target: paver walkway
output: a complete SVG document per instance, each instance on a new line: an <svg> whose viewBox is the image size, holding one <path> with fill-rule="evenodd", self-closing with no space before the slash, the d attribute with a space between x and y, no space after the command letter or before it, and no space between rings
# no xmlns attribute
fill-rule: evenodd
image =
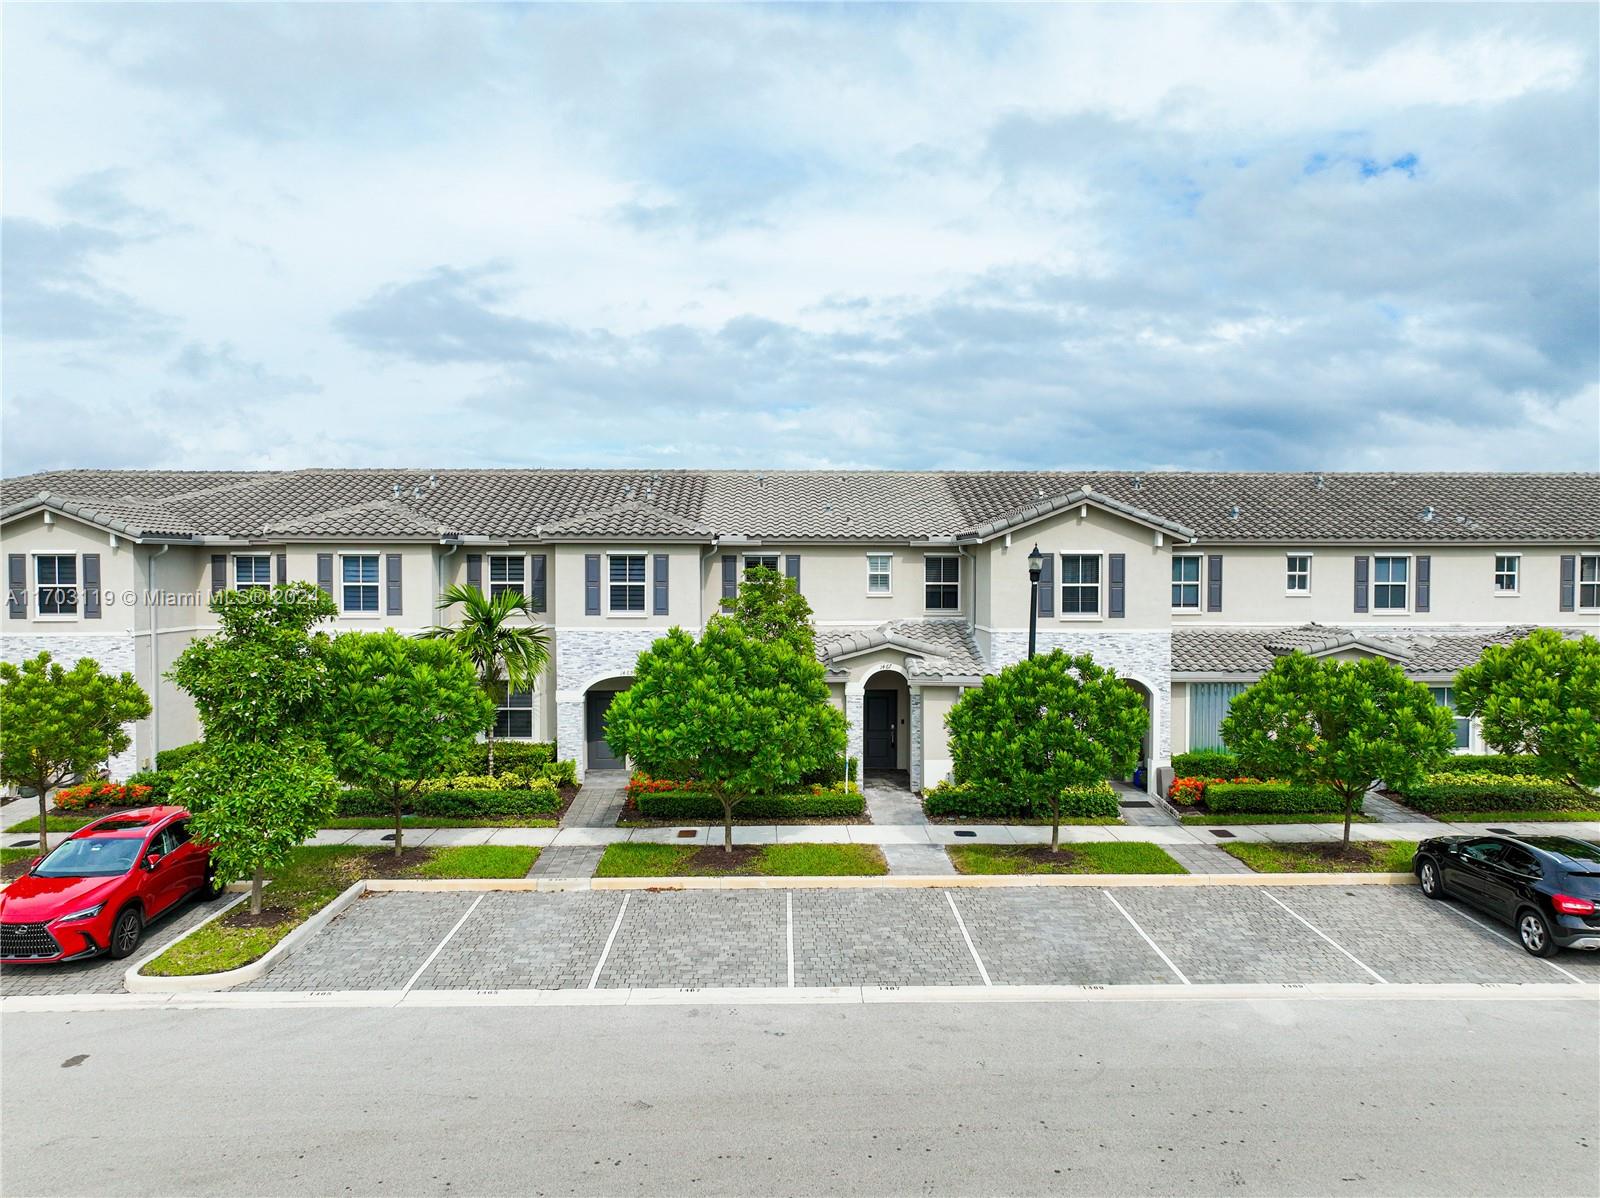
<svg viewBox="0 0 1600 1198"><path fill-rule="evenodd" d="M919 797L910 790L908 776L904 771L865 771L862 787L866 811L873 824L900 826L923 824L927 822Z"/></svg>
<svg viewBox="0 0 1600 1198"><path fill-rule="evenodd" d="M1189 873L1202 874L1241 874L1254 872L1242 861L1224 851L1216 845L1204 844L1189 845L1169 845L1164 847Z"/></svg>
<svg viewBox="0 0 1600 1198"><path fill-rule="evenodd" d="M1110 784L1117 795L1123 819L1131 826L1175 826L1180 822L1161 799L1120 781L1113 780Z"/></svg>
<svg viewBox="0 0 1600 1198"><path fill-rule="evenodd" d="M582 788L561 821L561 827L614 828L626 802L625 788L628 780L628 772L624 770L590 770L586 776Z"/></svg>
<svg viewBox="0 0 1600 1198"><path fill-rule="evenodd" d="M593 876L604 851L603 846L573 846L569 847L554 847L543 849L526 876L530 878L542 877L563 878L588 878Z"/></svg>
<svg viewBox="0 0 1600 1198"><path fill-rule="evenodd" d="M1380 823L1391 823L1428 821L1432 818L1405 807L1374 791L1369 791L1363 801L1363 813Z"/></svg>
<svg viewBox="0 0 1600 1198"><path fill-rule="evenodd" d="M888 844L880 846L888 865L890 874L928 876L956 873L954 867L942 846L933 844Z"/></svg>

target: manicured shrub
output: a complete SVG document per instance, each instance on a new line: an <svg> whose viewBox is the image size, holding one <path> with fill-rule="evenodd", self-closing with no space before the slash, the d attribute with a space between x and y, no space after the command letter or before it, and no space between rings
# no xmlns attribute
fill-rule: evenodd
<svg viewBox="0 0 1600 1198"><path fill-rule="evenodd" d="M1421 783L1407 788L1403 795L1406 804L1426 813L1458 811L1511 810L1557 810L1584 807L1584 800L1572 787L1549 778L1531 775L1507 776L1491 773L1456 772L1452 771L1427 775ZM1596 796L1589 805L1600 808L1600 796Z"/></svg>
<svg viewBox="0 0 1600 1198"><path fill-rule="evenodd" d="M1176 775L1188 778L1231 778L1243 773L1237 755L1224 750L1207 749L1175 754L1172 760L1172 767Z"/></svg>
<svg viewBox="0 0 1600 1198"><path fill-rule="evenodd" d="M1521 754L1463 754L1449 757L1443 764L1440 774L1469 774L1494 775L1506 777L1527 777L1543 775L1545 767L1536 756Z"/></svg>
<svg viewBox="0 0 1600 1198"><path fill-rule="evenodd" d="M931 817L947 817L992 822L1020 819L1044 819L1052 816L1051 804L1046 800L973 783L942 782L924 794L924 811ZM1060 814L1063 819L1117 817L1120 811L1116 793L1107 782L1068 787L1061 794Z"/></svg>
<svg viewBox="0 0 1600 1198"><path fill-rule="evenodd" d="M126 785L130 787L136 786L148 788L148 796L145 801L153 806L166 803L172 785L173 775L156 770L134 772L127 780Z"/></svg>
<svg viewBox="0 0 1600 1198"><path fill-rule="evenodd" d="M577 786L576 762L571 760L561 760L548 763L541 768L538 776L550 781L559 787Z"/></svg>
<svg viewBox="0 0 1600 1198"><path fill-rule="evenodd" d="M152 787L130 781L126 784L107 782L89 783L59 790L54 794L53 805L57 810L68 811L92 807L136 807L152 805L158 801L152 797Z"/></svg>
<svg viewBox="0 0 1600 1198"><path fill-rule="evenodd" d="M814 819L855 818L863 815L864 803L860 792L835 789L822 789L815 793L777 796L751 796L741 800L737 808L740 819L784 821ZM721 822L725 816L720 800L706 791L681 790L643 792L634 800L638 815L644 818L683 822Z"/></svg>
<svg viewBox="0 0 1600 1198"><path fill-rule="evenodd" d="M1204 801L1207 790L1211 785L1219 783L1254 783L1261 780L1246 776L1222 777L1190 777L1176 777L1169 786L1168 800L1180 806L1193 806Z"/></svg>
<svg viewBox="0 0 1600 1198"><path fill-rule="evenodd" d="M155 761L157 771L168 773L174 772L193 759L206 751L205 741L196 741L158 752Z"/></svg>
<svg viewBox="0 0 1600 1198"><path fill-rule="evenodd" d="M536 771L556 760L556 745L548 742L511 741L502 739L494 742L495 775L527 769ZM463 748L459 762L459 771L464 774L487 775L489 750L486 742L477 742Z"/></svg>
<svg viewBox="0 0 1600 1198"><path fill-rule="evenodd" d="M512 789L469 789L420 792L412 798L406 813L414 816L438 818L550 817L560 809L560 796L554 784L544 780L538 780L528 786ZM366 790L347 790L339 794L337 814L341 816L379 816L391 814L394 808L388 795L376 795Z"/></svg>
<svg viewBox="0 0 1600 1198"><path fill-rule="evenodd" d="M1206 786L1204 796L1206 808L1214 814L1316 814L1339 813L1344 810L1342 797L1329 788L1306 786L1280 781L1260 781L1242 782L1214 781Z"/></svg>
<svg viewBox="0 0 1600 1198"><path fill-rule="evenodd" d="M853 755L847 758L846 767L846 780L853 784L859 781L859 759Z"/></svg>

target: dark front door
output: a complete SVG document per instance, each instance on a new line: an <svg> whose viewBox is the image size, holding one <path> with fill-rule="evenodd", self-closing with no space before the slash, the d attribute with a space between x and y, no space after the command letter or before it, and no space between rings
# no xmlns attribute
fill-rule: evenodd
<svg viewBox="0 0 1600 1198"><path fill-rule="evenodd" d="M897 769L896 733L897 717L897 691L867 691L864 697L864 768Z"/></svg>
<svg viewBox="0 0 1600 1198"><path fill-rule="evenodd" d="M607 711L617 692L590 692L586 699L586 729L588 769L624 769L624 763L613 751L605 739Z"/></svg>

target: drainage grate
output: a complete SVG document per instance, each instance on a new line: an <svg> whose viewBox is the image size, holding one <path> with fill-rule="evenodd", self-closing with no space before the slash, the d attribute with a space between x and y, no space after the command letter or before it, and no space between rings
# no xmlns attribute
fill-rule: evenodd
<svg viewBox="0 0 1600 1198"><path fill-rule="evenodd" d="M953 832L956 837L972 838L977 835L974 830L964 829L958 829Z"/></svg>
<svg viewBox="0 0 1600 1198"><path fill-rule="evenodd" d="M1492 833L1510 836L1518 835L1511 829L1496 827L1489 827L1487 830Z"/></svg>
<svg viewBox="0 0 1600 1198"><path fill-rule="evenodd" d="M694 838L697 834L697 830L692 828L680 829L676 832L677 838Z"/></svg>
<svg viewBox="0 0 1600 1198"><path fill-rule="evenodd" d="M24 848L37 847L38 843L37 839L27 840L18 841L8 847L19 848Z"/></svg>
<svg viewBox="0 0 1600 1198"><path fill-rule="evenodd" d="M395 838L395 833L385 833L380 839L384 841L388 841L392 842Z"/></svg>
<svg viewBox="0 0 1600 1198"><path fill-rule="evenodd" d="M1149 808L1153 807L1153 803L1149 801L1142 801L1136 800L1134 801L1122 801L1119 805L1123 808Z"/></svg>
<svg viewBox="0 0 1600 1198"><path fill-rule="evenodd" d="M1214 828L1209 830L1214 837L1225 839L1230 838L1234 838L1235 834L1230 831L1223 829Z"/></svg>

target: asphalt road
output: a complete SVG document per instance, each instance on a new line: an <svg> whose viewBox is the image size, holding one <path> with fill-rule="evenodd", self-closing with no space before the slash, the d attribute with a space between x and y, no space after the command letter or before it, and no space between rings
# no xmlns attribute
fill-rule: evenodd
<svg viewBox="0 0 1600 1198"><path fill-rule="evenodd" d="M7 1015L0 1067L0 1190L7 1194L1219 1194L1595 1194L1600 1189L1600 1008L1593 1000L1405 1001L1369 998L1052 1004L559 1008L141 1010Z"/></svg>

